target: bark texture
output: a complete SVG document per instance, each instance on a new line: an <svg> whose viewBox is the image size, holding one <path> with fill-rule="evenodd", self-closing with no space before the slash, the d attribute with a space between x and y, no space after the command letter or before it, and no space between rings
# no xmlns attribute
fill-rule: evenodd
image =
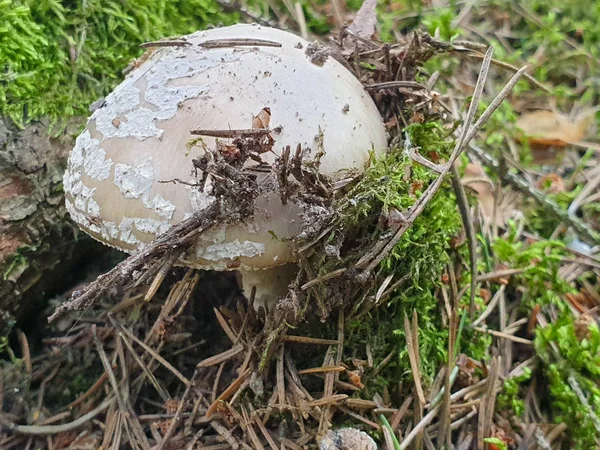
<svg viewBox="0 0 600 450"><path fill-rule="evenodd" d="M68 220L64 205L62 187L62 176L73 141L71 137L50 138L47 124L40 122L32 124L23 130L16 129L8 120L0 117L0 337L6 336L16 320L25 320L31 312L43 307L43 303L47 296L60 292L62 281L70 275L79 258L75 257L76 229Z"/></svg>

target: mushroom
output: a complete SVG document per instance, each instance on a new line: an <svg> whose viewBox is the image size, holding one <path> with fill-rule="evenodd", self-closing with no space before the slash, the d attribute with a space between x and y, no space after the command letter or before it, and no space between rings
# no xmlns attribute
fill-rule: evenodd
<svg viewBox="0 0 600 450"><path fill-rule="evenodd" d="M192 138L189 130L200 129L223 130L270 126L274 140L273 153L280 153L286 146L316 149L316 139L320 135L325 155L321 160L320 172L333 178L342 176L344 170L364 170L371 150L380 151L387 146L386 133L376 106L359 81L335 59L320 56L316 62L306 50L312 45L289 32L253 25L237 25L193 33L152 51L94 111L70 155L64 181L67 208L73 220L87 233L101 242L129 253L152 241L175 224L215 201L209 189L202 190L193 186L192 159L203 156L202 146L186 146ZM282 205L277 188L262 194L255 201L255 216L243 224L223 224L201 235L195 246L179 263L191 267L213 270L241 270L246 295L253 284L257 286L257 297L267 302L285 293L296 268L288 240L300 232L304 206L291 202ZM215 138L203 137L203 145L212 148L218 144ZM264 154L264 160L274 162L275 154ZM163 183L182 179L185 183Z"/></svg>

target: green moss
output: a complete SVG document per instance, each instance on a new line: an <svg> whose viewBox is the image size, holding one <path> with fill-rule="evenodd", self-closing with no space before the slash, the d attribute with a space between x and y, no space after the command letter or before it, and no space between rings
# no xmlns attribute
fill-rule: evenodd
<svg viewBox="0 0 600 450"><path fill-rule="evenodd" d="M597 382L600 377L600 332L597 325L590 326L588 336L581 341L577 338L572 315L565 309L557 320L537 332L535 342L537 352L546 365L545 371L548 378L554 422L566 423L575 448L580 449L595 448L600 426L597 415L600 410L600 387Z"/></svg>
<svg viewBox="0 0 600 450"><path fill-rule="evenodd" d="M507 379L504 383L502 391L498 394L497 403L498 401L497 408L499 411L512 412L516 417L521 417L525 410L524 395L522 385L530 380L533 372L528 368L526 368L523 374L518 376Z"/></svg>
<svg viewBox="0 0 600 450"><path fill-rule="evenodd" d="M15 123L21 126L34 119L49 115L53 124L65 124L71 117L88 115L88 105L111 90L122 78L122 71L131 60L143 53L138 44L168 36L185 34L219 23L229 24L235 21L236 15L224 15L215 0L78 0L74 1L44 0L0 0L0 16L3 20L0 26L0 113L11 118Z"/></svg>
<svg viewBox="0 0 600 450"><path fill-rule="evenodd" d="M498 260L513 268L524 269L522 273L512 278L507 291L510 295L512 288L518 289L522 307L528 313L534 306L551 307L559 316L546 326L536 330L535 345L536 353L542 362L541 371L548 387L548 405L554 422L567 424L573 448L583 449L594 448L596 438L599 432L591 412L600 410L600 388L597 383L600 376L600 333L596 325L589 328L589 337L580 341L576 336L573 316L563 299L566 293L574 293L575 289L558 275L559 263L569 255L561 242L543 240L529 244L519 239L516 227L512 224L508 235L496 240L491 246ZM509 407L518 415L523 411L520 393L527 378L506 381L498 405L501 411ZM586 398L587 406L582 400L582 396Z"/></svg>
<svg viewBox="0 0 600 450"><path fill-rule="evenodd" d="M515 286L524 286L522 294L522 304L528 308L538 305L543 306L551 304L563 307L562 294L573 292L573 288L558 274L561 262L568 254L563 242L542 240L528 244L520 240L515 223L509 223L510 233L502 238L498 238L492 245L493 250L500 262L505 264L509 267L517 269L523 269L522 273L512 278L511 283Z"/></svg>
<svg viewBox="0 0 600 450"><path fill-rule="evenodd" d="M367 371L364 377L366 388L362 394L380 392L383 385L409 380L411 376L410 367L404 334L404 313L410 316L415 309L419 319L419 345L424 385L429 384L447 359L448 330L442 323L442 312L437 293L442 283L442 275L451 258L451 241L457 236L462 225L454 194L448 181L442 188L378 268L378 280L393 274L394 281L406 276L407 280L396 292L381 305L365 314L360 313L361 304L355 307L358 317L346 323L346 350L357 353L345 356L365 357L360 353L366 345L370 346L376 367L394 348L398 353L376 377ZM413 161L399 148L382 157L373 157L372 164L362 179L335 209L338 215L336 230L330 235L330 242L339 241L341 232L349 236L363 236L363 250L369 248L381 235L391 232L378 220L394 209L405 214L423 194L428 185L437 178L437 174ZM419 153L428 158L448 158L453 145L452 139L447 137L447 131L437 123L423 125L412 125L406 129L413 146L419 147ZM342 255L344 266L363 251L352 250L349 255ZM324 263L323 273L330 269Z"/></svg>

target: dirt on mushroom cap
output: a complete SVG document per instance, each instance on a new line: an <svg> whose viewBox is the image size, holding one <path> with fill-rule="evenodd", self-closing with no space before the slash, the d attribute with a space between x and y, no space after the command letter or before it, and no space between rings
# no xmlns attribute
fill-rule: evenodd
<svg viewBox="0 0 600 450"><path fill-rule="evenodd" d="M106 100L105 104L94 113L71 155L64 183L68 209L75 221L92 236L125 251L132 251L162 233L194 211L208 206L213 200L208 189L203 191L195 186L192 160L202 155L205 147L217 145L217 138L201 137L192 148L187 147L192 129L250 129L257 113L267 106L272 111L271 126L280 132L272 132L275 154L287 146L299 145L316 153L319 135L326 155L321 159L321 171L330 176L342 169L362 169L368 160L370 149L381 150L386 144L385 132L375 105L358 80L340 64L330 58L321 66L314 65L297 45L302 39L284 31L249 25L230 27L195 33L180 39L190 44L156 49ZM257 199L255 220L242 226L227 225L203 236L188 264L202 267L226 269L234 260L244 267L263 268L290 262L292 257L286 240L299 231L304 208L291 202L284 206L274 192L275 180L267 175L262 182L265 194ZM274 155L265 154L265 160L272 162ZM225 46L211 45L215 41L226 42Z"/></svg>

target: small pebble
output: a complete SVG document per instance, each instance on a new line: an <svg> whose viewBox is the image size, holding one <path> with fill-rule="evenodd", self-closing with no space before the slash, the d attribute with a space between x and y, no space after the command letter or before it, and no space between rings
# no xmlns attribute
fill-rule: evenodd
<svg viewBox="0 0 600 450"><path fill-rule="evenodd" d="M367 433L354 428L343 428L335 430L329 430L325 436L319 441L319 450L377 450L377 445L375 442Z"/></svg>

